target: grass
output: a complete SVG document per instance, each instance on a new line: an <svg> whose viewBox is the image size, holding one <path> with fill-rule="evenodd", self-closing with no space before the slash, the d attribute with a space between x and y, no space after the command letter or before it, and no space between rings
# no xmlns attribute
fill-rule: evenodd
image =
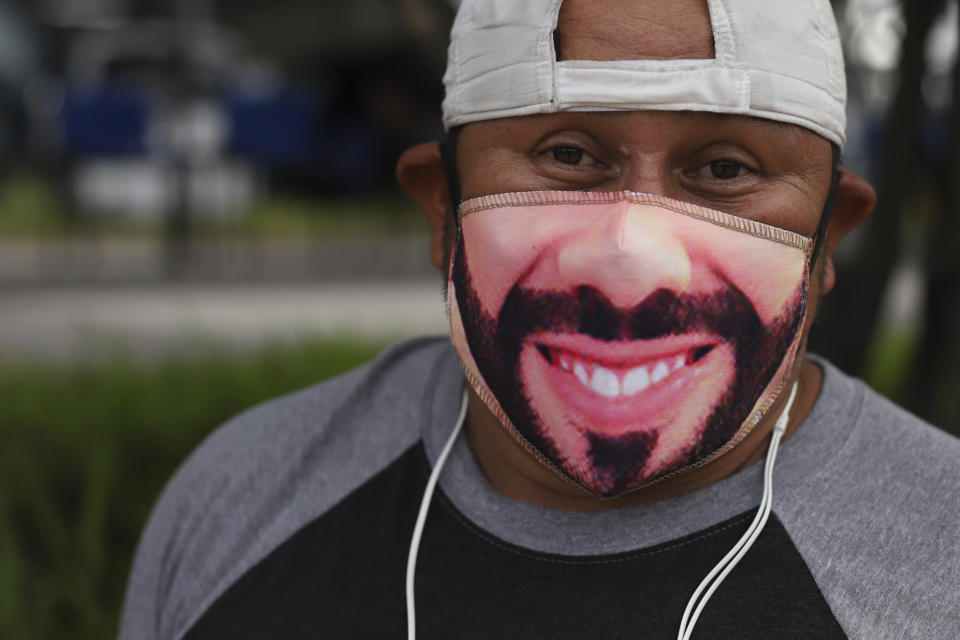
<svg viewBox="0 0 960 640"><path fill-rule="evenodd" d="M347 197L314 197L284 193L269 194L249 211L233 220L221 220L214 216L197 216L192 231L200 237L208 236L270 239L324 237L393 236L425 233L427 227L415 203L399 191ZM162 221L134 221L111 215L81 214L72 228L67 227L68 203L52 181L30 171L17 170L0 182L0 240L35 240L56 239L67 233L87 233L102 238L157 238L163 233Z"/></svg>
<svg viewBox="0 0 960 640"><path fill-rule="evenodd" d="M401 234L421 234L426 232L427 226L415 203L408 197L397 193L388 195L329 199L322 200L286 195L273 196L254 209L249 216L234 223L209 229L216 232L248 234L271 238L283 237L392 235Z"/></svg>
<svg viewBox="0 0 960 640"><path fill-rule="evenodd" d="M910 367L917 342L916 331L903 328L881 331L873 340L868 352L867 361L862 373L865 381L881 394L895 400L901 396L910 373Z"/></svg>
<svg viewBox="0 0 960 640"><path fill-rule="evenodd" d="M33 172L17 171L0 182L0 239L27 239L51 237L60 232L65 216L65 206L50 182L42 179Z"/></svg>
<svg viewBox="0 0 960 640"><path fill-rule="evenodd" d="M126 579L135 544L154 500L179 462L215 426L250 405L337 374L372 357L383 345L346 340L333 340L268 350L244 357L218 353L202 359L174 359L149 366L119 357L107 362L56 369L25 365L4 365L0 370L0 531L0 639L72 638L77 640L114 637Z"/></svg>

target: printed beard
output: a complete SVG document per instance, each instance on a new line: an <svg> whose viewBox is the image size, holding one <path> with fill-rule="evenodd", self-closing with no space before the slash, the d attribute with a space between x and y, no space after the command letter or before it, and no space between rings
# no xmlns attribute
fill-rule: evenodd
<svg viewBox="0 0 960 640"><path fill-rule="evenodd" d="M484 311L474 287L462 238L458 236L451 273L467 343L481 375L519 435L560 470L599 496L612 497L699 462L725 445L741 427L792 346L804 314L805 284L801 284L782 314L765 327L749 299L731 283L710 294L678 295L661 288L631 310L616 309L597 288L582 286L569 291L530 290L514 284L495 319ZM602 391L603 377L617 368L589 362L564 346L580 342L608 346L615 351L638 341L676 343L683 347L670 351L669 357L648 359L646 384L651 388L708 366L717 372L710 385L702 385L699 413L692 430L678 441L670 432L670 420L662 416L631 427L607 428L591 419L588 412L568 411L548 427L544 417L549 404L538 400L546 386L562 387L560 401L575 405L575 397ZM620 363L621 389L626 389L627 378L641 367ZM664 404L684 400L676 394L666 394ZM669 456L661 455L661 448L674 447ZM669 464L660 464L658 458L668 458Z"/></svg>

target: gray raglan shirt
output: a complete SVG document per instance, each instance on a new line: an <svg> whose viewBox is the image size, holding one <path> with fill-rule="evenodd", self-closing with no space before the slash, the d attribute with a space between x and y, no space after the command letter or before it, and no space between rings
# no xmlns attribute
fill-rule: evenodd
<svg viewBox="0 0 960 640"><path fill-rule="evenodd" d="M351 373L248 410L216 431L181 466L158 501L141 540L130 576L120 636L124 640L224 637L404 637L403 570L413 522L428 472L455 421L464 382L447 338L403 342ZM804 423L783 443L776 466L773 517L756 545L710 601L694 637L864 638L960 638L960 441L918 420L820 359L826 377L819 399ZM693 587L740 535L757 507L762 489L762 464L757 464L701 490L659 503L598 513L559 512L507 499L490 487L461 436L444 470L426 527L417 578L420 637L670 637Z"/></svg>

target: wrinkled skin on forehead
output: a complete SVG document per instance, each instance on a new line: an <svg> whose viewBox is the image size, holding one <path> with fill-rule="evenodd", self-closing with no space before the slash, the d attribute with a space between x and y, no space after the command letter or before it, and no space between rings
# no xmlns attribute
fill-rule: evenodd
<svg viewBox="0 0 960 640"><path fill-rule="evenodd" d="M699 0L640 2L633 0L608 0L602 3L591 0L564 0L558 16L558 29L561 45L560 58L567 60L691 59L712 59L714 55L711 24L706 2ZM690 37L695 32L698 37Z"/></svg>

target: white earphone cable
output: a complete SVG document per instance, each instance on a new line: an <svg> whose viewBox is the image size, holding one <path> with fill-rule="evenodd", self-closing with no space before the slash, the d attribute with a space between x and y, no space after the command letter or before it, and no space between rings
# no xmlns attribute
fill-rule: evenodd
<svg viewBox="0 0 960 640"><path fill-rule="evenodd" d="M414 582L417 556L424 527L431 500L442 469L462 428L465 418L467 407L468 393L464 390L460 411L454 427L437 460L432 470L424 492L411 541L407 563L405 588L406 594L408 639L414 640L416 635L416 628L414 594Z"/></svg>
<svg viewBox="0 0 960 640"><path fill-rule="evenodd" d="M756 516L744 534L734 546L701 582L691 597L684 612L678 634L678 640L690 640L695 625L707 602L722 582L744 556L760 535L769 517L773 499L773 472L780 441L788 426L790 413L797 391L798 383L794 382L786 405L775 423L764 467L764 486L762 498Z"/></svg>
<svg viewBox="0 0 960 640"><path fill-rule="evenodd" d="M780 441L788 425L790 412L797 392L796 382L792 388L786 405L774 426L764 468L764 488L760 506L756 516L747 530L735 545L701 582L691 597L684 612L678 634L678 640L690 640L695 625L709 599L727 576L740 561L758 538L768 519L772 506L773 472ZM465 419L468 395L464 390L460 411L455 425L432 470L425 489L412 537L408 556L405 587L406 595L408 640L415 640L416 634L414 583L417 556L425 523L432 497L442 469L462 428Z"/></svg>

